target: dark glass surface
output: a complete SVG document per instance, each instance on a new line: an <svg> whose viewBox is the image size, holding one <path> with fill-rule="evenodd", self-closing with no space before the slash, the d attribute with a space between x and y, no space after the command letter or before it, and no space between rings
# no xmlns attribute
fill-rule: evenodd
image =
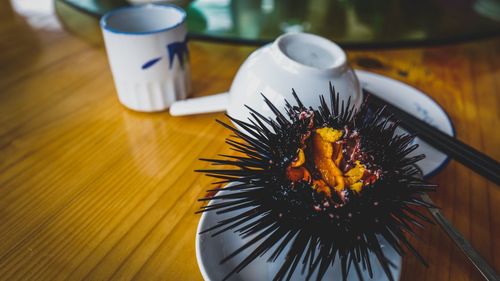
<svg viewBox="0 0 500 281"><path fill-rule="evenodd" d="M100 17L109 11L116 8L127 6L128 2L124 0L58 0L70 5L79 10L97 17Z"/></svg>
<svg viewBox="0 0 500 281"><path fill-rule="evenodd" d="M191 37L197 38L253 44L263 44L271 41L279 35L288 31L301 31L314 33L329 38L346 47L402 46L452 42L478 38L500 34L500 0L401 0L345 0L341 1L327 0L198 0L193 2L183 1L189 17L187 21ZM123 0L60 0L98 17L114 8L129 4Z"/></svg>

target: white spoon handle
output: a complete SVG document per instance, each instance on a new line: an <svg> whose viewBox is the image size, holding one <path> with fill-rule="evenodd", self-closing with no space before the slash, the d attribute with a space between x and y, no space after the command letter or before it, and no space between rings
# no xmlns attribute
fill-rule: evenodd
<svg viewBox="0 0 500 281"><path fill-rule="evenodd" d="M216 112L226 111L227 107L229 103L229 94L227 92L223 93L202 97L189 99L177 101L172 104L170 108L170 114L173 116L179 116L200 114Z"/></svg>

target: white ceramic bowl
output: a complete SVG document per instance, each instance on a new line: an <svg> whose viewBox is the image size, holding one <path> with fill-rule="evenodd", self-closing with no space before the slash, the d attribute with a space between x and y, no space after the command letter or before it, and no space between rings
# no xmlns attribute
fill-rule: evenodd
<svg viewBox="0 0 500 281"><path fill-rule="evenodd" d="M271 112L264 102L261 93L271 100L278 109L283 110L285 99L294 104L292 90L293 88L305 105L315 107L319 106L319 95L324 95L329 103L329 83L331 82L344 101L351 97L351 102L357 106L361 106L362 98L359 82L352 68L348 65L346 55L340 47L331 41L322 37L305 33L288 33L279 37L272 43L260 48L250 55L240 68L235 77L229 92L229 103L226 110L230 116L243 120L250 115L243 105L248 105L266 116L272 116Z"/></svg>
<svg viewBox="0 0 500 281"><path fill-rule="evenodd" d="M236 75L229 92L221 94L175 102L170 109L170 113L175 116L215 112L226 110L232 117L244 120L250 116L244 105L249 106L266 116L274 116L260 94L265 96L280 110L284 111L285 99L289 101L292 105L295 104L292 92L293 88L301 100L306 106L311 106L315 108L320 104L318 95L323 95L329 104L330 100L329 82L333 85L336 91L341 95L341 99L346 101L351 97L351 103L359 107L363 100L359 82L352 68L348 65L346 55L340 47L331 41L316 35L304 33L288 33L279 37L272 43L264 46L253 52L241 66Z"/></svg>

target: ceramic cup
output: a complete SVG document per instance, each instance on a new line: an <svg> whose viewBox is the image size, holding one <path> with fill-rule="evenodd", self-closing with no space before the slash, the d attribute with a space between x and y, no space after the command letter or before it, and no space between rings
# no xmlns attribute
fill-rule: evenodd
<svg viewBox="0 0 500 281"><path fill-rule="evenodd" d="M108 57L116 88L120 102L127 107L136 111L151 112L164 110L177 100L185 99L190 90L190 76L189 55L187 45L187 30L185 22L186 14L184 10L174 5L150 4L146 5L121 8L110 12L103 16L100 23L103 34Z"/></svg>
<svg viewBox="0 0 500 281"><path fill-rule="evenodd" d="M170 109L171 115L182 115L220 111L226 110L230 116L244 120L250 115L244 105L248 105L266 116L272 116L273 114L262 98L261 93L269 99L279 109L284 109L285 99L294 104L292 89L296 91L299 97L306 106L319 107L319 95L323 95L329 103L329 82L340 95L341 99L346 101L351 97L351 103L359 108L363 100L358 79L347 61L346 55L340 47L328 39L313 34L301 33L287 33L279 37L272 43L260 48L250 55L241 66L234 79L228 94L217 95L177 102Z"/></svg>

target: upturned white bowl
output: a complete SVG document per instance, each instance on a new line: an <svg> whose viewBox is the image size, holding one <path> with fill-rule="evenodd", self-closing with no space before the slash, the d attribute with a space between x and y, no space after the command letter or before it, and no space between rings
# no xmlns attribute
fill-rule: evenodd
<svg viewBox="0 0 500 281"><path fill-rule="evenodd" d="M260 94L264 94L279 110L284 110L285 99L295 105L292 92L293 88L301 100L307 106L319 107L319 95L324 95L328 103L330 102L329 83L333 85L335 89L346 102L351 97L351 103L358 107L362 104L362 97L359 82L352 68L348 65L346 55L340 47L331 41L316 35L304 33L288 33L279 37L272 43L260 48L250 55L240 68L235 77L229 92L229 102L227 106L227 111L230 116L244 120L250 115L243 105L251 107L267 117L273 115Z"/></svg>
<svg viewBox="0 0 500 281"><path fill-rule="evenodd" d="M170 113L175 116L214 112L226 110L232 117L243 120L250 116L249 111L243 106L248 105L265 116L274 116L261 95L267 97L279 110L284 111L285 99L289 101L292 105L295 104L292 92L293 88L304 104L315 108L320 104L318 95L323 95L330 104L330 83L334 86L335 90L345 102L350 98L353 105L359 107L363 100L358 79L350 66L348 65L346 55L340 47L328 39L316 35L304 33L288 33L279 37L272 43L259 48L247 58L236 74L229 92L225 93L180 101L173 103L170 109Z"/></svg>

